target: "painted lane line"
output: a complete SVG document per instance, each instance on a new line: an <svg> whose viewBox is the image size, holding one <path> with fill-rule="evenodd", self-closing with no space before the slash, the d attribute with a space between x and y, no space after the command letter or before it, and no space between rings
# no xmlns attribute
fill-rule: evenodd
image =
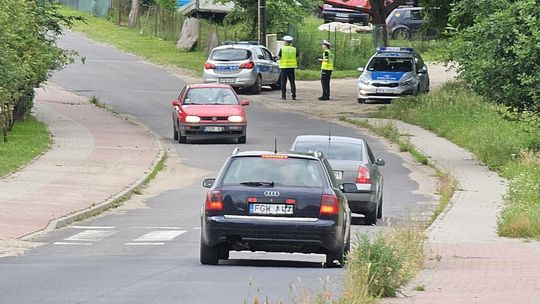
<svg viewBox="0 0 540 304"><path fill-rule="evenodd" d="M117 227L113 226L89 226L73 225L75 226L71 226L68 228L83 229L114 229Z"/></svg>
<svg viewBox="0 0 540 304"><path fill-rule="evenodd" d="M64 239L64 241L94 242L99 241L106 237L110 236L116 233L118 231L112 231L92 230L87 230L76 234Z"/></svg>
<svg viewBox="0 0 540 304"><path fill-rule="evenodd" d="M172 231L153 231L145 234L133 240L135 242L157 242L170 241L177 237L178 236L186 232L185 230L174 230Z"/></svg>
<svg viewBox="0 0 540 304"><path fill-rule="evenodd" d="M166 243L155 243L157 242L149 243L138 242L136 243L125 243L125 245L130 246L137 246L142 245L140 246L153 245L151 246L156 245L163 245Z"/></svg>
<svg viewBox="0 0 540 304"><path fill-rule="evenodd" d="M94 243L87 243L71 242L55 242L52 244L57 245L91 245Z"/></svg>
<svg viewBox="0 0 540 304"><path fill-rule="evenodd" d="M195 227L192 229L197 230L201 230L201 227Z"/></svg>
<svg viewBox="0 0 540 304"><path fill-rule="evenodd" d="M159 227L161 226L152 227L148 227L139 226L135 227L130 227L130 229L166 229L175 230L182 229L182 227L177 227L173 226L167 227L169 226L165 226Z"/></svg>

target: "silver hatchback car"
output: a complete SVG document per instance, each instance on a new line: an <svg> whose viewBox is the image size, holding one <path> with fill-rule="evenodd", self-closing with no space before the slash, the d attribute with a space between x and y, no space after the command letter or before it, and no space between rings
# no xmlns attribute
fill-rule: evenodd
<svg viewBox="0 0 540 304"><path fill-rule="evenodd" d="M297 137L290 150L300 152L321 151L327 158L334 172L336 178L339 183L343 185L351 185L353 189L345 192L345 195L348 201L350 210L354 213L363 214L365 217L365 223L369 225L375 225L378 219L382 219L383 191L383 177L378 167L385 165L384 159L377 158L376 160L369 145L364 139L358 138L336 136L320 135L302 135Z"/></svg>
<svg viewBox="0 0 540 304"><path fill-rule="evenodd" d="M357 97L359 103L364 103L368 100L391 100L406 95L416 95L429 92L430 81L427 67L420 55L411 48L389 47L382 47L377 49L376 54L371 57L365 68L361 67L357 69L362 73L357 81L357 85L358 93Z"/></svg>
<svg viewBox="0 0 540 304"><path fill-rule="evenodd" d="M262 85L266 85L270 86L274 89L280 89L280 70L273 54L264 46L247 42L237 42L216 47L212 50L204 66L203 79L204 83L217 83L228 84L234 88L248 89L254 94L260 93Z"/></svg>

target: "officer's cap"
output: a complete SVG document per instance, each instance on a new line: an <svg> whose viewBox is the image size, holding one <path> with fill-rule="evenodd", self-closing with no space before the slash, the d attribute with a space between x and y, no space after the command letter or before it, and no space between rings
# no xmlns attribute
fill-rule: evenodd
<svg viewBox="0 0 540 304"><path fill-rule="evenodd" d="M288 35L287 35L283 37L283 41L289 42L293 41L293 37Z"/></svg>
<svg viewBox="0 0 540 304"><path fill-rule="evenodd" d="M331 45L331 43L326 40L323 40L321 44L322 45L332 46Z"/></svg>

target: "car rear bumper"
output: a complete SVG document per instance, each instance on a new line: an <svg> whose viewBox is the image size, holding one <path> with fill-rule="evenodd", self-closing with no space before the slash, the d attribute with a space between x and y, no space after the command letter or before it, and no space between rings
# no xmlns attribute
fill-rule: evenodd
<svg viewBox="0 0 540 304"><path fill-rule="evenodd" d="M206 246L214 246L221 243L227 243L232 250L255 250L283 252L323 253L336 250L342 246L343 240L342 226L338 226L334 220L311 218L292 218L278 219L274 217L254 216L226 216L220 215L205 217L202 224L202 239Z"/></svg>
<svg viewBox="0 0 540 304"><path fill-rule="evenodd" d="M191 139L214 138L236 138L246 136L247 124L201 124L199 125L180 125L180 134L187 137ZM214 127L222 128L222 131L209 131Z"/></svg>
<svg viewBox="0 0 540 304"><path fill-rule="evenodd" d="M250 87L254 85L256 81L257 75L254 68L237 73L232 74L222 73L217 73L213 70L205 70L203 74L203 81L206 83L215 83L228 84L233 87Z"/></svg>
<svg viewBox="0 0 540 304"><path fill-rule="evenodd" d="M365 214L373 212L377 206L377 199L376 192L372 191L367 192L344 193L347 198L351 212L361 214Z"/></svg>

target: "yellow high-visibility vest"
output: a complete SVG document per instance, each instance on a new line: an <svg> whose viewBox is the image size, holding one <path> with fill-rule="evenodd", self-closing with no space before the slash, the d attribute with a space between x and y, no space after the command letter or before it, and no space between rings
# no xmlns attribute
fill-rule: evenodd
<svg viewBox="0 0 540 304"><path fill-rule="evenodd" d="M296 48L292 46L286 45L281 48L281 56L279 66L279 68L297 68L296 49Z"/></svg>
<svg viewBox="0 0 540 304"><path fill-rule="evenodd" d="M323 59L324 57L324 52L328 52L328 56L327 61L322 61L321 68L323 70L330 70L330 71L334 69L334 56L333 52L329 49L323 51Z"/></svg>

